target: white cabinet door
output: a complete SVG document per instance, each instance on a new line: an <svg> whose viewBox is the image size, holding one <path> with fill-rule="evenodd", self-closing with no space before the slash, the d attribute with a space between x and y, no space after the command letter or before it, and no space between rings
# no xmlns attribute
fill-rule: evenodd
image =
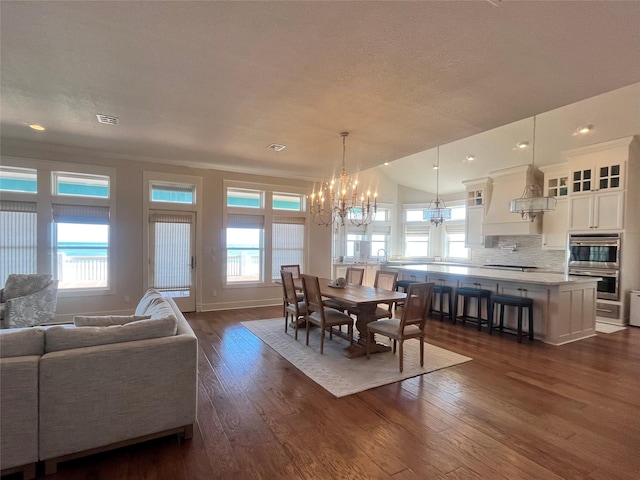
<svg viewBox="0 0 640 480"><path fill-rule="evenodd" d="M599 193L594 196L594 219L593 228L602 229L623 229L623 204L624 192L607 192L605 193Z"/></svg>
<svg viewBox="0 0 640 480"><path fill-rule="evenodd" d="M566 250L567 246L567 232L568 210L568 204L566 199L562 200L558 200L556 206L555 210L543 214L542 221L542 248L553 250Z"/></svg>
<svg viewBox="0 0 640 480"><path fill-rule="evenodd" d="M465 225L465 247L469 248L472 247L482 247L483 245L482 225L484 217L484 206L478 207L467 207Z"/></svg>
<svg viewBox="0 0 640 480"><path fill-rule="evenodd" d="M593 207L594 199L593 195L582 195L578 196L571 196L569 203L569 230L586 230L592 228L593 222Z"/></svg>

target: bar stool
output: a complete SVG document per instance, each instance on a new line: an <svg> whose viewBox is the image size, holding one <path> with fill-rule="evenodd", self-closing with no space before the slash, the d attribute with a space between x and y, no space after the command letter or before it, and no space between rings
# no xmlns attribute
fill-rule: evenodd
<svg viewBox="0 0 640 480"><path fill-rule="evenodd" d="M454 325L459 318L464 324L468 320L477 323L477 327L478 331L481 331L483 322L490 326L490 319L492 318L492 314L490 298L491 298L491 290L476 288L460 287L456 289L455 298L455 311L453 319L453 323ZM468 304L468 299L475 298L477 299L477 317L470 317L467 310ZM487 310L487 318L482 319L481 312L481 300L484 299ZM459 299L460 295L463 299L463 308L461 317L457 315Z"/></svg>
<svg viewBox="0 0 640 480"><path fill-rule="evenodd" d="M528 335L530 341L533 341L533 301L531 298L509 295L493 295L491 298L491 306L493 313L497 304L499 311L499 323L498 327L501 334L504 330L504 311L505 307L511 306L517 308L517 329L516 331L518 343L521 343L522 335ZM523 312L524 307L528 309L528 332L523 334L522 328ZM493 315L489 324L489 333L492 334L493 324Z"/></svg>
<svg viewBox="0 0 640 480"><path fill-rule="evenodd" d="M429 312L430 315L439 314L440 321L443 321L444 316L446 316L453 321L453 288L450 286L445 286L443 278L438 280L442 283L434 285L433 290L433 294ZM448 303L448 312L444 312L443 309L444 295L447 295ZM438 297L439 303L439 310L434 309L435 297Z"/></svg>
<svg viewBox="0 0 640 480"><path fill-rule="evenodd" d="M416 283L420 283L418 281L414 279L415 280L397 280L396 285L396 291L401 291L400 289L402 288L402 292L407 292L410 284ZM399 306L403 306L405 302L401 301L398 301L400 302L395 302L396 307ZM412 277L415 278L415 276Z"/></svg>

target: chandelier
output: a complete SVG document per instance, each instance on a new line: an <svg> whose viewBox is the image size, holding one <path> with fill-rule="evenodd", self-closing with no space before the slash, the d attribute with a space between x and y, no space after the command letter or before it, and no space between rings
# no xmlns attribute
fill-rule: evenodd
<svg viewBox="0 0 640 480"><path fill-rule="evenodd" d="M510 201L509 209L511 213L519 213L523 220L528 220L532 222L538 214L542 215L545 211L554 211L556 204L556 199L552 197L547 197L543 196L539 186L533 183L526 186L521 197ZM535 149L536 119L534 115L533 122L532 157L532 168L535 164Z"/></svg>
<svg viewBox="0 0 640 480"><path fill-rule="evenodd" d="M372 195L370 191L358 196L358 181L347 174L345 162L346 150L346 138L350 132L340 132L343 144L342 167L339 178L333 178L329 181L323 182L318 190L314 189L310 196L309 209L315 224L328 226L338 221L344 227L346 218L355 226L361 226L369 224L374 221L377 210L377 192Z"/></svg>
<svg viewBox="0 0 640 480"><path fill-rule="evenodd" d="M439 163L439 147L437 147L437 160L435 168L436 170L436 197L429 204L427 209L423 210L423 220L430 220L431 224L437 227L445 221L451 219L451 209L446 207L445 202L439 199L439 172L440 168Z"/></svg>

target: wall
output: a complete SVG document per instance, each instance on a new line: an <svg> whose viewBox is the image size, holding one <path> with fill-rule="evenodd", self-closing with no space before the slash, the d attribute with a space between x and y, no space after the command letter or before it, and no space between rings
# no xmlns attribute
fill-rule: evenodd
<svg viewBox="0 0 640 480"><path fill-rule="evenodd" d="M500 236L492 237L492 246L489 248L473 248L471 252L471 263L478 265L489 264L502 264L532 266L560 272L564 272L566 261L566 252L555 250L542 250L541 245L542 242L541 235L527 235L525 236ZM513 252L509 250L503 250L499 248L500 244L506 245L517 244L517 250Z"/></svg>
<svg viewBox="0 0 640 480"><path fill-rule="evenodd" d="M115 268L114 293L107 295L71 295L63 293L59 296L57 315L60 319L66 319L77 313L124 313L132 311L144 291L143 264L143 228L145 220L143 216L143 171L163 172L201 177L203 185L202 200L201 244L197 256L197 308L205 310L236 308L247 306L280 304L282 296L281 287L276 285L253 288L223 288L222 239L223 213L223 179L311 189L311 182L273 177L226 172L159 163L146 162L135 159L110 157L93 152L49 146L27 145L13 145L3 141L2 148L2 164L20 165L20 159L30 159L105 166L116 168L116 220L113 226L113 245L112 260ZM312 225L309 228L309 251L313 253L308 257L307 270L321 276L330 277L331 251L331 229ZM130 302L125 302L125 296L130 298ZM216 254L203 254L212 251Z"/></svg>

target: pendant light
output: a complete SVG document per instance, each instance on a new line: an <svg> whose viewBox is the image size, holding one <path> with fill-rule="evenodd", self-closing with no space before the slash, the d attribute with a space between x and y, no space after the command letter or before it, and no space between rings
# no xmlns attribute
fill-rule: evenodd
<svg viewBox="0 0 640 480"><path fill-rule="evenodd" d="M439 145L437 149L436 176L436 197L429 204L427 209L423 210L423 220L430 220L431 224L437 227L445 221L451 219L451 209L446 207L445 202L439 199L439 173L440 169L439 162Z"/></svg>
<svg viewBox="0 0 640 480"><path fill-rule="evenodd" d="M556 205L556 199L552 197L547 197L543 196L539 186L532 182L531 184L526 186L521 197L510 201L509 209L511 213L516 213L520 214L523 220L530 220L532 223L537 215L541 215L545 212L554 210ZM533 119L532 159L532 167L536 166L535 165L536 127L536 115Z"/></svg>

